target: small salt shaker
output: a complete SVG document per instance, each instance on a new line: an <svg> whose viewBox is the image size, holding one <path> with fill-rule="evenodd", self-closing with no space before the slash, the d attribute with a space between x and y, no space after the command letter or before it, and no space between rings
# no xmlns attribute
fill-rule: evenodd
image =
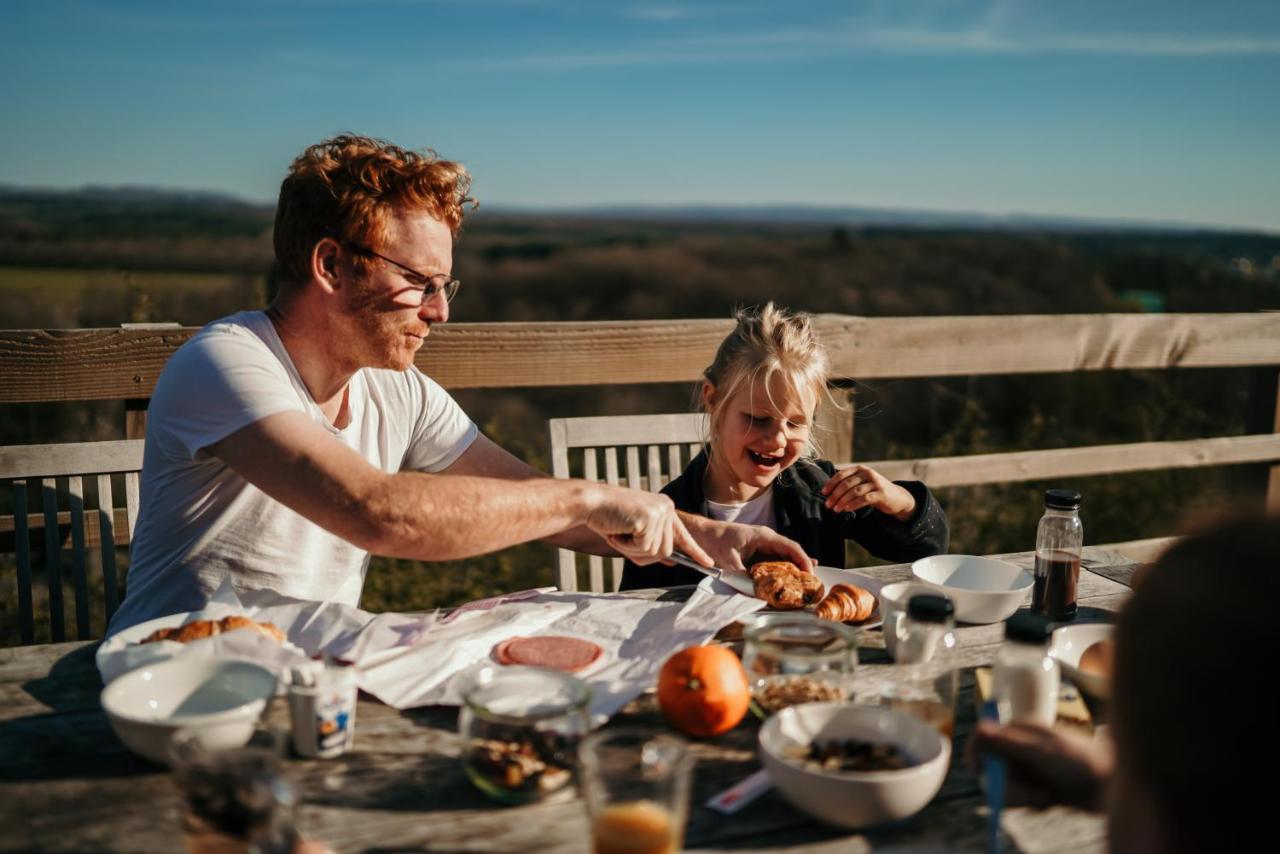
<svg viewBox="0 0 1280 854"><path fill-rule="evenodd" d="M301 756L309 758L333 758L346 752L353 743L358 688L354 667L326 657L324 662L312 662L292 669L289 691L292 743L295 751Z"/></svg>
<svg viewBox="0 0 1280 854"><path fill-rule="evenodd" d="M1058 663L1047 653L1053 626L1044 616L1030 611L1020 611L1005 623L1005 642L998 652L993 673L993 697L1008 706L1008 721L1022 721L1051 726L1056 722L1059 681Z"/></svg>

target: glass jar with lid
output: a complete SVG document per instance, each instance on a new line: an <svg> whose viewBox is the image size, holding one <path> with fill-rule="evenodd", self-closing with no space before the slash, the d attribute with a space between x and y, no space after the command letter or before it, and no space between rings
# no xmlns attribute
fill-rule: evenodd
<svg viewBox="0 0 1280 854"><path fill-rule="evenodd" d="M588 712L591 694L585 683L567 674L545 668L514 666L482 667L465 690L459 717L459 731L464 741L463 760L468 776L477 787L496 800L510 805L538 800L565 788L572 781L578 744L591 727Z"/></svg>
<svg viewBox="0 0 1280 854"><path fill-rule="evenodd" d="M760 616L746 629L743 662L752 691L752 710L762 718L789 706L809 702L849 699L857 666L857 631L843 624L819 619L806 613L775 613Z"/></svg>

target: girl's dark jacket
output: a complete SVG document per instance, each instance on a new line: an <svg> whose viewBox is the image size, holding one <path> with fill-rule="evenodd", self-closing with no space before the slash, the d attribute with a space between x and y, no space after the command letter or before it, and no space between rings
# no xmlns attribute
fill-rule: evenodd
<svg viewBox="0 0 1280 854"><path fill-rule="evenodd" d="M899 521L868 506L853 512L836 513L825 507L821 488L836 472L834 465L828 461L802 458L775 479L773 502L776 532L797 542L820 566L845 567L845 539L852 539L876 557L895 562L906 562L947 551L950 533L945 512L928 488L921 481L896 481L916 498L916 512L909 521ZM662 489L679 510L709 517L702 481L709 461L704 452L691 461L682 474ZM628 561L624 568L621 590L696 584L705 576L694 570L679 566L668 567L658 563L642 567Z"/></svg>

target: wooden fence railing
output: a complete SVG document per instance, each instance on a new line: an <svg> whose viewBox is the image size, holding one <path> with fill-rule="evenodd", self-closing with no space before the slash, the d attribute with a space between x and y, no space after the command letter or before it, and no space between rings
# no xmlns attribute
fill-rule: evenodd
<svg viewBox="0 0 1280 854"><path fill-rule="evenodd" d="M1018 374L1130 369L1280 367L1280 313L974 316L868 318L837 315L817 315L817 325L837 376L861 379ZM435 329L417 364L446 388L559 386L692 381L699 376L732 323L726 319L611 322L452 324ZM124 398L132 414L142 409L167 358L197 330L164 325L157 328L0 331L0 404ZM1252 435L1045 450L877 463L892 475L914 474L937 486L972 485L1178 467L1271 462L1266 504L1280 510L1280 405L1266 401L1275 417ZM835 416L836 429L849 438L840 449L851 451L852 419ZM1279 370L1269 380L1269 395L1280 388ZM140 436L140 419L133 419L128 433Z"/></svg>

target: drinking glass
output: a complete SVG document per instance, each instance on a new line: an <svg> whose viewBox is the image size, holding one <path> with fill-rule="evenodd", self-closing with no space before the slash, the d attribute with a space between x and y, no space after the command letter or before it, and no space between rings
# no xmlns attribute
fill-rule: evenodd
<svg viewBox="0 0 1280 854"><path fill-rule="evenodd" d="M591 826L593 854L670 854L681 850L687 817L693 757L683 739L670 735L655 735L642 729L619 728L600 731L584 739L579 750L583 793Z"/></svg>

